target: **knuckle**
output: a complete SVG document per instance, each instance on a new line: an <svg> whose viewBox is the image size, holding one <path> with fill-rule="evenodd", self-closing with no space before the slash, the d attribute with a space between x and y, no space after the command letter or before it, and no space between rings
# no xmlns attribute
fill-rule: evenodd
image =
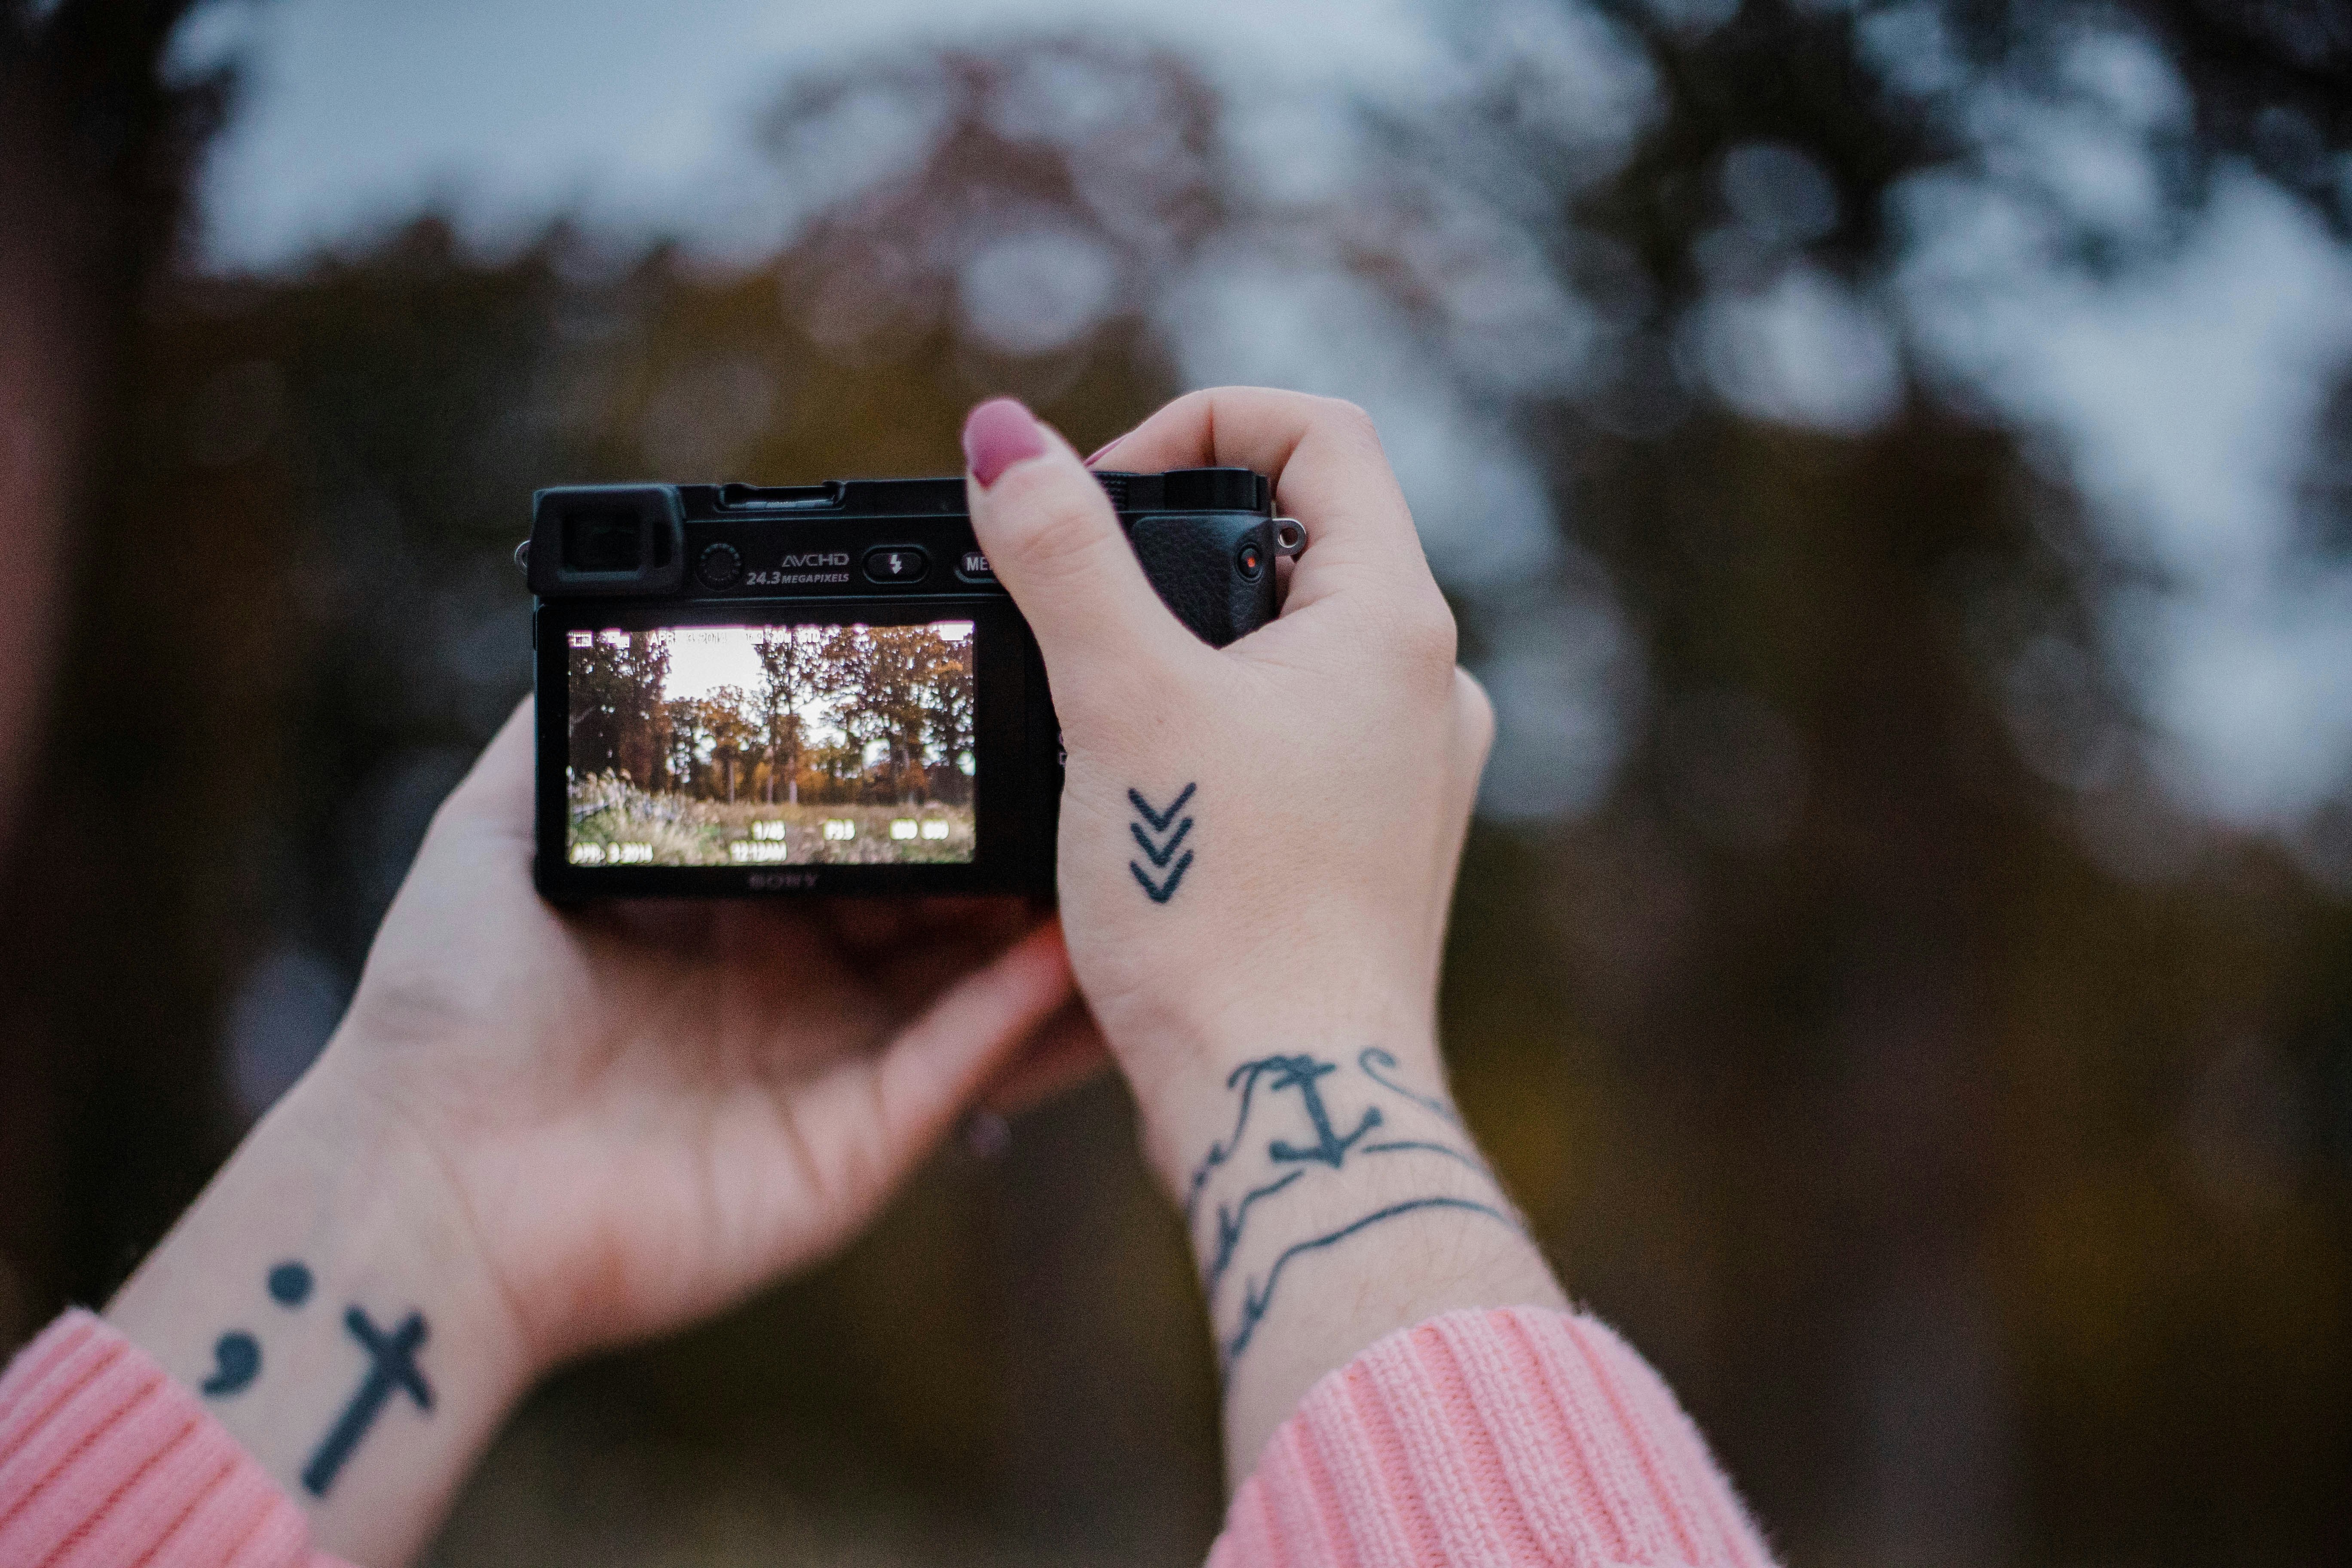
<svg viewBox="0 0 2352 1568"><path fill-rule="evenodd" d="M1391 632L1399 658L1416 674L1443 675L1450 680L1458 653L1458 627L1450 609L1433 590L1428 595L1416 595L1416 601L1401 612Z"/></svg>
<svg viewBox="0 0 2352 1568"><path fill-rule="evenodd" d="M1349 400L1332 398L1318 399L1319 418L1339 431L1364 440L1374 446L1379 444L1377 426L1370 415L1360 405Z"/></svg>
<svg viewBox="0 0 2352 1568"><path fill-rule="evenodd" d="M1496 713L1491 698L1475 676L1457 667L1453 674L1461 730L1468 752L1482 759L1491 748L1496 730Z"/></svg>
<svg viewBox="0 0 2352 1568"><path fill-rule="evenodd" d="M1100 498L1074 492L1073 486L1037 486L1003 497L996 511L997 530L1013 553L1045 568L1083 557L1098 545L1105 531L1100 514L1108 506Z"/></svg>

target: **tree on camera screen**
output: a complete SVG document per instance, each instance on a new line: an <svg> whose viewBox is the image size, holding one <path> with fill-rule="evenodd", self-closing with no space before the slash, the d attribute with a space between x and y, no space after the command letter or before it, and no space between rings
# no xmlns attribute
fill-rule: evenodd
<svg viewBox="0 0 2352 1568"><path fill-rule="evenodd" d="M969 620L911 626L731 626L569 632L568 858L577 866L963 863L974 857L974 632Z"/></svg>

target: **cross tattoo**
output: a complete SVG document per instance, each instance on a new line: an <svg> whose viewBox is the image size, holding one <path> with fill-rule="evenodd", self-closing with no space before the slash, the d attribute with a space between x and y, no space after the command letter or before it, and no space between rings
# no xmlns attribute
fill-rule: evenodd
<svg viewBox="0 0 2352 1568"><path fill-rule="evenodd" d="M302 1472L302 1484L313 1496L324 1496L362 1437L395 1391L406 1393L422 1411L431 1412L433 1401L431 1391L415 1360L415 1352L425 1342L428 1331L423 1315L413 1311L390 1333L377 1328L362 1309L355 1305L347 1310L344 1321L349 1331L369 1352L372 1366L341 1417L320 1443Z"/></svg>

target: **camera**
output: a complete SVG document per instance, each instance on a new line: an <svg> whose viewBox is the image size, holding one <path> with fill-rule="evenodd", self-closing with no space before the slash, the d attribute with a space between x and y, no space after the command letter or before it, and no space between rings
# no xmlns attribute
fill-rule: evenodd
<svg viewBox="0 0 2352 1568"><path fill-rule="evenodd" d="M559 487L535 492L530 537L518 552L532 593L537 723L535 879L543 897L563 904L612 897L1008 892L1051 895L1062 773L1061 742L1035 641L974 538L961 478L830 481L803 486L636 484ZM1277 558L1304 547L1297 523L1274 516L1270 481L1249 469L1097 474L1150 580L1175 616L1210 645L1224 646L1274 618Z"/></svg>

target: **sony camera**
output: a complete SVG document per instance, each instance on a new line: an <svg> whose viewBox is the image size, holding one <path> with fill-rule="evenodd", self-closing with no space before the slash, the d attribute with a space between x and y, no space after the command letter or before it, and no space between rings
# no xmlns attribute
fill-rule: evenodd
<svg viewBox="0 0 2352 1568"><path fill-rule="evenodd" d="M636 484L551 488L535 493L531 534L520 554L533 595L537 710L536 881L544 897L562 903L608 897L1052 891L1063 754L1036 642L974 540L961 478L835 481L806 486ZM1270 482L1246 468L1097 474L1150 579L1176 616L1211 645L1224 646L1275 616L1276 559L1304 546L1297 523L1273 516Z"/></svg>

